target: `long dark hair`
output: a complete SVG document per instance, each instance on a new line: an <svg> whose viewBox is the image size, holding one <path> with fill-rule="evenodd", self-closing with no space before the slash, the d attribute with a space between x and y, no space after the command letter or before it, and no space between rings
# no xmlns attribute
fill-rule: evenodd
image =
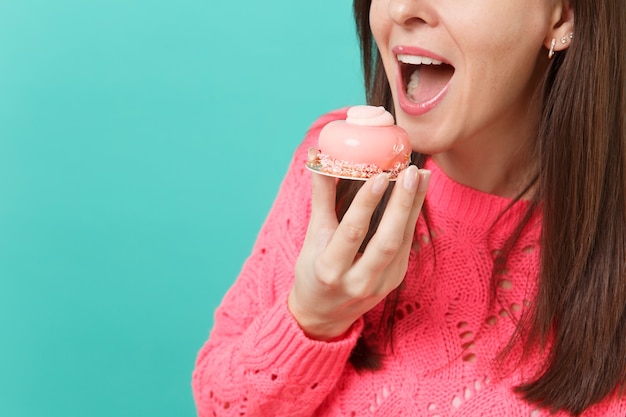
<svg viewBox="0 0 626 417"><path fill-rule="evenodd" d="M569 0L575 16L575 37L568 50L556 54L550 64L541 95L542 115L535 146L538 167L531 207L541 206L543 214L540 275L538 279L538 295L529 312L520 323L511 343L522 343L528 352L551 344L540 374L515 389L528 401L550 410L563 410L576 415L611 395L626 382L626 54L626 5L623 0ZM353 9L361 50L367 100L369 104L384 106L393 112L392 94L369 25L370 0L354 0ZM356 369L375 368L380 364L378 356L361 338L350 359ZM387 297L381 322L387 342L391 344L394 310L399 294L395 290ZM358 188L358 183L343 180L339 185L337 197L338 215L342 215ZM372 232L386 202L385 197L372 221ZM509 242L510 247L520 233L514 233ZM424 160L422 155L414 155L415 160ZM526 215L517 230L529 219Z"/></svg>

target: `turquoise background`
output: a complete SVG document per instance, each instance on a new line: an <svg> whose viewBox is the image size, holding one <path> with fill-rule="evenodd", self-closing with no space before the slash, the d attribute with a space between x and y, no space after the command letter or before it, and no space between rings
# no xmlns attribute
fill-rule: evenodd
<svg viewBox="0 0 626 417"><path fill-rule="evenodd" d="M0 0L0 417L195 416L190 380L196 353L209 334L214 308L236 276L275 195L293 151L311 122L328 109L362 102L361 75L349 1L321 0L314 2L275 1L152 0Z"/></svg>

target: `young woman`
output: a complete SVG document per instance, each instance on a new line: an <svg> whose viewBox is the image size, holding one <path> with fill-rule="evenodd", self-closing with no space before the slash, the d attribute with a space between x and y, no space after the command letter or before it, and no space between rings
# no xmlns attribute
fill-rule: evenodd
<svg viewBox="0 0 626 417"><path fill-rule="evenodd" d="M345 109L320 117L298 149L258 240L240 275L216 312L214 330L199 354L192 382L199 416L543 416L626 416L626 401L621 394L626 377L626 58L626 6L622 0L436 0L354 0L356 23L361 42L368 102L394 111L397 123L409 132L416 165L404 170L393 187L384 174L361 184L308 173L303 166L323 124L345 117Z"/></svg>

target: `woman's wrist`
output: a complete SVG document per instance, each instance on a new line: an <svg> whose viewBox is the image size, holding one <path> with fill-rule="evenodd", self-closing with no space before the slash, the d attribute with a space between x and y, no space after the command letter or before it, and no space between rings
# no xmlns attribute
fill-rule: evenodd
<svg viewBox="0 0 626 417"><path fill-rule="evenodd" d="M292 316L306 336L311 339L321 341L332 342L344 339L354 322L354 320L348 321L343 321L334 319L324 320L306 313L301 310L292 292L289 296L288 301L288 309Z"/></svg>

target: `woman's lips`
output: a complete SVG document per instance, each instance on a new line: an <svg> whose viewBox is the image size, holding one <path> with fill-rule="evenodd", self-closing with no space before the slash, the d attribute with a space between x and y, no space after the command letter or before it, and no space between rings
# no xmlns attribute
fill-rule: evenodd
<svg viewBox="0 0 626 417"><path fill-rule="evenodd" d="M445 58L432 52L422 48L407 46L397 46L392 48L392 51L395 56L401 55L418 56L426 57L432 59L451 65Z"/></svg>
<svg viewBox="0 0 626 417"><path fill-rule="evenodd" d="M450 85L454 72L454 67L444 58L424 49L404 46L399 46L392 49L398 61L396 83L399 104L403 111L408 114L417 116L425 114L435 108L443 99Z"/></svg>

